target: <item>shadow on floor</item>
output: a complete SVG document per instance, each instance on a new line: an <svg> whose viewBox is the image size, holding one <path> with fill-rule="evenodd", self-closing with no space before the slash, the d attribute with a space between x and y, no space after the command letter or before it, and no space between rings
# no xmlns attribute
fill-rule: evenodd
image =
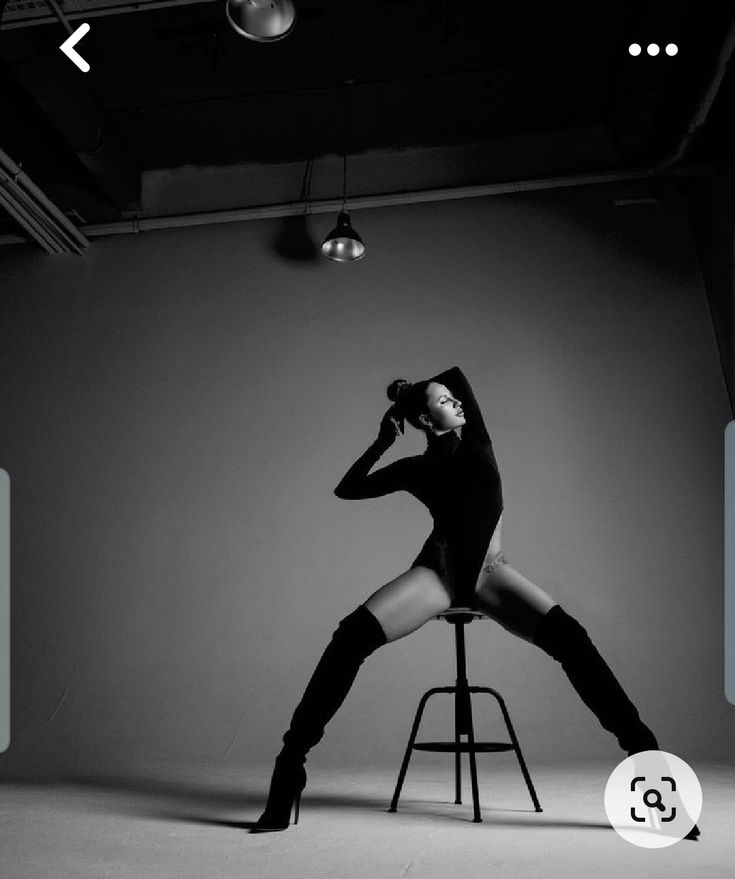
<svg viewBox="0 0 735 879"><path fill-rule="evenodd" d="M51 779L9 782L30 787L49 787L98 791L102 793L129 795L129 801L119 798L109 801L102 809L97 805L96 810L139 816L170 822L183 822L242 829L252 828L265 803L268 788L264 785L255 791L245 789L247 773L243 772L243 790L236 790L206 781L196 782L184 777L180 779L122 771L118 773L58 775ZM529 803L528 809L500 809L496 807L482 807L483 822L472 822L472 801L461 804L434 799L414 799L403 797L394 820L431 818L443 822L476 823L480 826L527 827L537 829L613 829L607 822L575 820L552 820L538 815ZM323 792L305 792L302 802L302 818L307 821L309 812L324 809L341 809L388 813L393 787L389 784L384 796ZM243 821L216 817L216 813L253 810L253 821Z"/></svg>

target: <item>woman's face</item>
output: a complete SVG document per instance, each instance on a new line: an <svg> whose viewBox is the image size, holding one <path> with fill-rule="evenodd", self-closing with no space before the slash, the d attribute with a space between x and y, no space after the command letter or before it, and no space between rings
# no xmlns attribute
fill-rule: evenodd
<svg viewBox="0 0 735 879"><path fill-rule="evenodd" d="M431 381L426 390L426 403L428 415L431 420L434 432L444 432L465 425L465 418L463 413L461 401L452 396L451 392L445 385Z"/></svg>

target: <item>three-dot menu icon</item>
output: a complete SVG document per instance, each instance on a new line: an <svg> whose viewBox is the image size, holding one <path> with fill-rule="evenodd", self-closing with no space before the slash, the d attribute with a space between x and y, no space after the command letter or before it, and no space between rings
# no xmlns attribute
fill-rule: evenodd
<svg viewBox="0 0 735 879"><path fill-rule="evenodd" d="M643 47L638 43L634 43L629 44L628 51L631 56L639 56L643 51ZM660 46L656 43L649 43L646 48L646 53L650 56L657 56L661 50ZM669 43L664 48L665 54L671 57L675 56L678 52L678 46L674 43Z"/></svg>

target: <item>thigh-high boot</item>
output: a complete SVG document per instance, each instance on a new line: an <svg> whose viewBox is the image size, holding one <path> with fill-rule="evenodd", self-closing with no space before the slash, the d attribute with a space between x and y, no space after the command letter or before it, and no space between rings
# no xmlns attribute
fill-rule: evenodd
<svg viewBox="0 0 735 879"><path fill-rule="evenodd" d="M364 659L387 641L385 633L378 620L365 605L360 605L356 610L341 620L313 673L300 702L294 712L289 728L283 736L284 745L276 760L265 810L251 831L255 832L286 829L289 825L292 804L296 804L294 824L298 821L298 809L301 793L306 783L304 764L308 751L322 739L326 725L344 701Z"/></svg>
<svg viewBox="0 0 735 879"><path fill-rule="evenodd" d="M641 720L637 710L592 642L583 626L559 606L555 605L542 618L534 638L534 643L554 658L559 661L573 686L584 702L597 717L603 727L617 737L620 747L630 755L647 750L660 750L657 741L653 733ZM701 833L696 823L685 838L696 841Z"/></svg>
<svg viewBox="0 0 735 879"><path fill-rule="evenodd" d="M590 639L584 627L557 604L544 615L534 637L534 643L559 662L579 696L597 717L602 726L616 737L621 748L631 754L650 749L658 750L658 744L653 733L641 720L637 710L626 694L611 670Z"/></svg>

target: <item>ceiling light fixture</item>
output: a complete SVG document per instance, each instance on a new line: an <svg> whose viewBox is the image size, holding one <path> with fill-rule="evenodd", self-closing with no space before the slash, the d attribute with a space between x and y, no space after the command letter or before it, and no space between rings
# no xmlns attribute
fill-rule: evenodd
<svg viewBox="0 0 735 879"><path fill-rule="evenodd" d="M257 42L272 42L287 36L294 28L296 13L292 0L227 0L226 5L227 19L237 33Z"/></svg>
<svg viewBox="0 0 735 879"><path fill-rule="evenodd" d="M353 80L349 80L345 83L344 96L344 138L343 161L343 182L342 205L338 214L336 226L331 230L322 243L321 252L326 258L339 262L353 262L362 258L366 252L365 246L360 236L352 227L346 208L347 176L347 99L346 85L351 84Z"/></svg>
<svg viewBox="0 0 735 879"><path fill-rule="evenodd" d="M338 214L336 226L329 233L322 244L321 251L324 256L334 261L341 262L353 262L360 259L365 255L366 249L361 237L352 227L349 214L342 209Z"/></svg>

